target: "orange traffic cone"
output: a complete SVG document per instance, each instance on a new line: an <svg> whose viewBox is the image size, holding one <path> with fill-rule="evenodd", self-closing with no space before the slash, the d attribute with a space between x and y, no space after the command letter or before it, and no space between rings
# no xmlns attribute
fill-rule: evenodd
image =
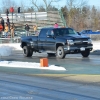
<svg viewBox="0 0 100 100"><path fill-rule="evenodd" d="M40 66L43 67L48 67L48 59L46 58L41 58L40 61Z"/></svg>

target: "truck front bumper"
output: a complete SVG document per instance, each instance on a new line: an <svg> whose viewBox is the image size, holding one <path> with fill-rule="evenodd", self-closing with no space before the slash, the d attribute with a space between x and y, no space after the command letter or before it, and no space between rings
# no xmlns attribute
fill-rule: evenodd
<svg viewBox="0 0 100 100"><path fill-rule="evenodd" d="M92 45L93 47L92 43L91 45L85 46L77 46L79 47L72 45L74 46L65 46L64 49L65 53L79 53L86 50L87 49L91 51L93 49Z"/></svg>

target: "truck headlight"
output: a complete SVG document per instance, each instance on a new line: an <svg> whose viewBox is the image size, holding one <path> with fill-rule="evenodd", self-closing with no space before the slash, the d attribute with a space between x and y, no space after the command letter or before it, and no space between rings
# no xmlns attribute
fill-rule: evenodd
<svg viewBox="0 0 100 100"><path fill-rule="evenodd" d="M92 40L90 39L88 39L88 44L92 44Z"/></svg>
<svg viewBox="0 0 100 100"><path fill-rule="evenodd" d="M34 41L30 41L31 45L33 42Z"/></svg>
<svg viewBox="0 0 100 100"><path fill-rule="evenodd" d="M30 41L30 44L33 45L33 41Z"/></svg>
<svg viewBox="0 0 100 100"><path fill-rule="evenodd" d="M70 45L74 45L74 41L72 40L67 40L67 44Z"/></svg>

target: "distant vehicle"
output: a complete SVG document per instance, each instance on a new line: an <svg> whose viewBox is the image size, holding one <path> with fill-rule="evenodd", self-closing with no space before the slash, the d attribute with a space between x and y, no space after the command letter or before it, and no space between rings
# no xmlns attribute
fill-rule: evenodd
<svg viewBox="0 0 100 100"><path fill-rule="evenodd" d="M96 30L96 32L100 32L100 30Z"/></svg>
<svg viewBox="0 0 100 100"><path fill-rule="evenodd" d="M22 37L21 40L21 47L23 50L24 56L27 57L31 57L34 51L35 52L40 52L38 53L46 52L50 57L50 55L54 55L58 58L63 59L61 58L65 58L66 54L71 54L82 53L80 54L84 57L88 57L93 47L93 45L91 41L90 37L84 37L78 34L74 29L70 28L42 28L38 36L30 36Z"/></svg>
<svg viewBox="0 0 100 100"><path fill-rule="evenodd" d="M88 35L92 34L100 34L100 32L98 31L87 30L83 30L79 33L82 35L90 36Z"/></svg>
<svg viewBox="0 0 100 100"><path fill-rule="evenodd" d="M82 30L80 33L80 35L89 36L90 36L90 35L92 32L92 30Z"/></svg>

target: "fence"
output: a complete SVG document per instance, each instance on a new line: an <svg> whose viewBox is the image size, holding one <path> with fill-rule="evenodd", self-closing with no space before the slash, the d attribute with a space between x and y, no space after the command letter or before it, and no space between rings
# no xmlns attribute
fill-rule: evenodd
<svg viewBox="0 0 100 100"><path fill-rule="evenodd" d="M20 43L21 38L20 37L16 37L14 38L0 38L0 44L3 43Z"/></svg>

